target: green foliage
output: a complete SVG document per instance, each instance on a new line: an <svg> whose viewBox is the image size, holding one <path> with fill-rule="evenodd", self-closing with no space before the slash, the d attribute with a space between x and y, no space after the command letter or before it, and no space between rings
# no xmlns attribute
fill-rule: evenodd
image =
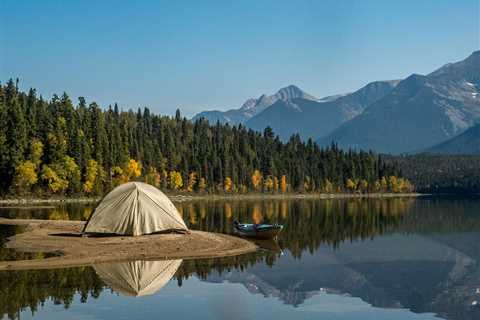
<svg viewBox="0 0 480 320"><path fill-rule="evenodd" d="M378 156L370 152L342 151L335 145L321 149L311 140L303 142L297 134L283 143L268 127L263 134L243 127L217 124L213 125L204 120L192 122L182 117L179 111L172 117L153 115L149 109L122 111L116 106L103 109L94 102L88 105L83 97L75 107L66 93L61 96L54 95L49 102L37 97L34 89L26 93L19 91L12 80L5 85L0 87L0 181L0 195L6 195L15 184L24 189L34 186L33 191L63 194L84 193L90 195L101 195L117 185L132 180L142 180L167 189L189 192L327 192L386 192L394 190L392 181L387 181L390 176L401 178L394 166L385 164ZM40 172L40 182L33 182L33 171ZM23 171L27 160L30 172ZM384 187L382 177L386 177Z"/></svg>

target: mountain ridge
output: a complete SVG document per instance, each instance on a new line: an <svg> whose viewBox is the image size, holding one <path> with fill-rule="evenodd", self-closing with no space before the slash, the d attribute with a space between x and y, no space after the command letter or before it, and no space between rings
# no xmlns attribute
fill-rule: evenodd
<svg viewBox="0 0 480 320"><path fill-rule="evenodd" d="M464 60L455 63L447 64L427 75L413 74L400 82L392 92L371 105L360 115L344 123L330 134L316 141L321 145L326 145L335 140L341 148L369 149L379 152L395 154L425 149L448 140L466 130L480 120L480 98L479 94L480 82L480 51L476 51Z"/></svg>
<svg viewBox="0 0 480 320"><path fill-rule="evenodd" d="M399 82L399 80L389 80L387 81L376 81L369 83L355 92L349 94L333 96L335 98L326 98L314 101L298 98L287 100L279 100L245 122L246 126L255 130L261 131L268 126L285 141L293 134L297 133L305 140L310 138L315 139L329 133L345 122L361 114L368 105L382 97L395 87Z"/></svg>
<svg viewBox="0 0 480 320"><path fill-rule="evenodd" d="M192 117L193 122L198 119L203 118L213 123L218 121L221 123L242 124L254 116L258 114L279 100L289 100L297 98L301 98L314 101L318 100L317 98L305 92L295 85L289 85L278 90L275 94L271 95L262 94L258 99L250 98L245 101L239 109L230 109L226 111L212 110L198 113Z"/></svg>
<svg viewBox="0 0 480 320"><path fill-rule="evenodd" d="M480 123L469 128L459 135L439 144L425 150L425 152L430 153L438 154L461 155L480 155Z"/></svg>

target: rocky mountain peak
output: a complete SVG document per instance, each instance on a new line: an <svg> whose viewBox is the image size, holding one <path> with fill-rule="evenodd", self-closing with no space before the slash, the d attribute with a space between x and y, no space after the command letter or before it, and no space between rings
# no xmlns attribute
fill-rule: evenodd
<svg viewBox="0 0 480 320"><path fill-rule="evenodd" d="M290 85L288 86L280 89L275 95L276 96L280 99L285 100L289 100L299 98L301 98L309 100L314 100L314 101L318 100L318 99L311 95L305 92L298 87L294 85Z"/></svg>

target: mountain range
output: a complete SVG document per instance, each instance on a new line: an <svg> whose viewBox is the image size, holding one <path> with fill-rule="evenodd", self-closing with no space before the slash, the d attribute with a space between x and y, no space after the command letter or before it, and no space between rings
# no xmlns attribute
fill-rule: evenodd
<svg viewBox="0 0 480 320"><path fill-rule="evenodd" d="M476 51L462 61L448 64L427 75L414 74L402 80L372 82L352 93L344 94L318 99L293 85L281 89L273 95L263 95L256 99L248 99L240 108L226 111L205 111L196 115L193 119L204 118L212 122L219 121L223 123L242 124L250 128L260 131L269 126L284 140L297 133L304 139L312 138L320 145L328 145L335 141L341 148L370 149L378 152L395 154L422 151L446 153L479 153L480 129L467 131L480 121L480 51Z"/></svg>
<svg viewBox="0 0 480 320"><path fill-rule="evenodd" d="M324 145L335 141L343 148L372 149L379 152L392 153L398 153L420 151L450 139L466 130L480 120L480 99L478 95L480 86L480 50L463 61L446 65L426 76L414 74L403 80L387 95L369 106L362 114L343 124L328 135L319 139L319 144Z"/></svg>
<svg viewBox="0 0 480 320"><path fill-rule="evenodd" d="M294 85L290 85L281 89L276 93L272 95L263 94L258 98L251 98L245 101L243 105L238 109L232 109L225 111L219 111L215 110L211 111L204 111L197 114L191 119L194 121L201 118L207 119L211 123L216 123L217 121L221 123L228 123L233 125L246 123L245 122L261 112L279 100L290 101L298 98L311 101L317 101L318 99L304 92Z"/></svg>
<svg viewBox="0 0 480 320"><path fill-rule="evenodd" d="M250 128L261 131L269 125L283 140L287 140L291 135L297 133L304 139L321 137L331 132L345 122L361 114L367 106L381 98L390 92L396 85L399 81L376 81L368 84L354 93L342 95L332 98L326 98L319 100L312 100L301 98L287 99L279 99L273 104L266 108L260 113L246 121L245 125Z"/></svg>

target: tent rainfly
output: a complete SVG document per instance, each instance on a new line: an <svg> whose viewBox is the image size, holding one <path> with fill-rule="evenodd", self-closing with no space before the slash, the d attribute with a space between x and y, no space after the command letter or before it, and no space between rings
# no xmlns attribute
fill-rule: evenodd
<svg viewBox="0 0 480 320"><path fill-rule="evenodd" d="M85 225L83 233L91 233L95 234L99 233L136 236L171 230L180 231L187 231L188 229L178 211L168 197L155 187L141 182L131 182L120 185L107 194L96 208Z"/></svg>

